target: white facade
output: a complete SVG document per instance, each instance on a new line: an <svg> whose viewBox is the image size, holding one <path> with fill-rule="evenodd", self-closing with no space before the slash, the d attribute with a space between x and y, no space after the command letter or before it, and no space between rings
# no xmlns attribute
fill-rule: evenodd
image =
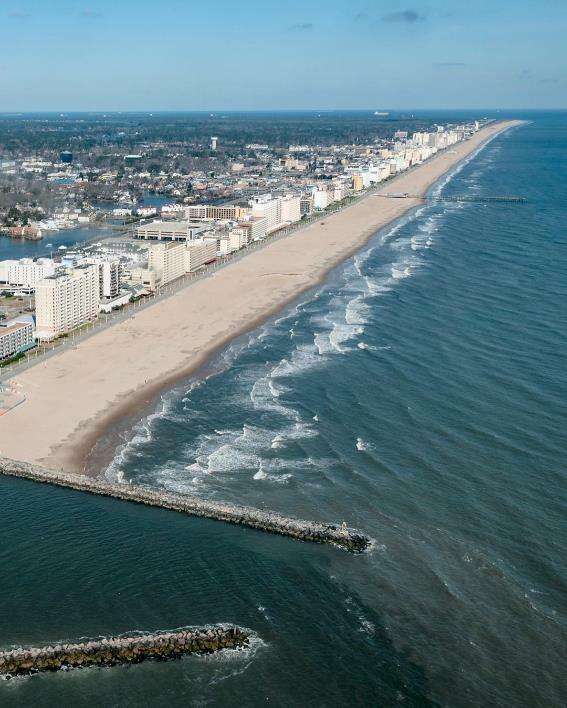
<svg viewBox="0 0 567 708"><path fill-rule="evenodd" d="M77 267L63 274L46 278L38 282L36 288L36 336L40 339L52 339L77 327L86 322L96 319L99 311L99 274L97 265L90 264Z"/></svg>
<svg viewBox="0 0 567 708"><path fill-rule="evenodd" d="M114 298L118 296L120 289L122 270L121 263L117 260L89 259L86 262L97 266L99 273L99 292L100 298Z"/></svg>
<svg viewBox="0 0 567 708"><path fill-rule="evenodd" d="M246 246L253 241L261 240L265 238L267 234L268 224L268 219L265 217L251 217L243 221L239 222L235 231L242 230L246 232Z"/></svg>
<svg viewBox="0 0 567 708"><path fill-rule="evenodd" d="M191 272L215 260L217 251L216 242L212 241L198 241L196 240L188 243L184 254L185 262L185 272Z"/></svg>
<svg viewBox="0 0 567 708"><path fill-rule="evenodd" d="M330 193L326 190L320 189L316 189L313 193L313 201L314 209L322 210L328 207L330 203Z"/></svg>
<svg viewBox="0 0 567 708"><path fill-rule="evenodd" d="M185 273L185 256L186 248L185 244L167 243L158 243L151 245L148 251L148 268L156 273L158 280L162 286L184 275Z"/></svg>
<svg viewBox="0 0 567 708"><path fill-rule="evenodd" d="M229 246L232 251L240 250L248 245L249 231L248 229L243 228L239 228L233 229L229 234Z"/></svg>
<svg viewBox="0 0 567 708"><path fill-rule="evenodd" d="M155 221L139 226L136 230L136 237L140 239L164 241L184 241L188 239L189 235L189 225L187 221Z"/></svg>
<svg viewBox="0 0 567 708"><path fill-rule="evenodd" d="M293 195L289 194L280 199L280 220L284 223L295 223L301 219L301 209L300 207L301 199L299 195Z"/></svg>
<svg viewBox="0 0 567 708"><path fill-rule="evenodd" d="M267 194L254 198L251 203L253 217L266 218L267 222L266 232L269 233L277 229L281 223L281 199L272 199L271 194Z"/></svg>
<svg viewBox="0 0 567 708"><path fill-rule="evenodd" d="M33 325L32 321L19 321L16 319L5 323L0 326L0 360L12 357L30 348L34 345Z"/></svg>
<svg viewBox="0 0 567 708"><path fill-rule="evenodd" d="M9 285L30 288L34 288L38 281L55 274L55 265L52 259L46 258L41 258L36 261L29 258L25 258L20 260L12 260L0 261L0 281Z"/></svg>

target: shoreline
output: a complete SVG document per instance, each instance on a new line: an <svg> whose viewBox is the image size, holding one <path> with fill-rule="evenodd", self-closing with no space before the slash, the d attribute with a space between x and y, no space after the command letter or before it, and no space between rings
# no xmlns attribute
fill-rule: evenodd
<svg viewBox="0 0 567 708"><path fill-rule="evenodd" d="M29 400L0 421L0 453L9 457L76 472L97 474L120 444L118 437L144 411L154 407L160 394L190 377L204 376L208 366L214 370L214 360L230 343L247 334L279 313L307 292L319 287L329 275L369 242L374 236L422 204L422 199L378 200L375 195L401 183L403 191L423 197L437 183L499 134L523 121L505 121L487 126L469 140L398 176L359 201L265 246L124 321L98 333L72 351L64 351L46 362L41 362L14 378ZM130 365L137 362L135 339L151 338L152 353L145 350L145 369L135 372ZM33 428L40 420L48 427L35 447L23 439L23 430ZM186 344L185 329L199 334L192 350L178 349ZM78 377L88 370L91 379L77 402L77 389L82 383ZM69 421L64 412L54 410L67 402L72 403L74 419ZM215 322L209 333L203 331L214 316ZM223 318L216 311L226 305L228 311ZM156 333L173 340L170 345L160 340ZM113 368L112 354L123 359ZM192 321L190 326L179 329L186 319ZM50 409L55 420L48 424ZM157 371L151 378L142 378Z"/></svg>

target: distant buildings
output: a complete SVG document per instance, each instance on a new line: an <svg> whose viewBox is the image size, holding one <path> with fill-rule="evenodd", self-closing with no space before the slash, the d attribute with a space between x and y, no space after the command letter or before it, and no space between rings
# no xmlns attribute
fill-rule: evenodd
<svg viewBox="0 0 567 708"><path fill-rule="evenodd" d="M49 340L61 335L97 318L99 312L100 290L98 265L93 264L79 266L64 273L51 276L39 281L36 286L36 337L41 340Z"/></svg>
<svg viewBox="0 0 567 708"><path fill-rule="evenodd" d="M218 142L218 137L214 136L212 137L211 138L211 150L215 151L217 150Z"/></svg>
<svg viewBox="0 0 567 708"><path fill-rule="evenodd" d="M60 153L60 162L66 164L71 164L73 161L73 156L72 152L68 151L64 151Z"/></svg>

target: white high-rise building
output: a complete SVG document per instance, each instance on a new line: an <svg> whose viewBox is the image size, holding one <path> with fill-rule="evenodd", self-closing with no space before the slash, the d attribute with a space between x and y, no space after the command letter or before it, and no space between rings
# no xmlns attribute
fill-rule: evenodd
<svg viewBox="0 0 567 708"><path fill-rule="evenodd" d="M185 273L185 259L186 245L183 243L161 243L152 244L148 250L148 268L156 273L160 285L164 285L184 275Z"/></svg>
<svg viewBox="0 0 567 708"><path fill-rule="evenodd" d="M250 202L253 216L267 219L267 227L266 232L269 233L275 230L280 226L282 221L281 216L281 199L273 199L271 194L267 194L256 197Z"/></svg>
<svg viewBox="0 0 567 708"><path fill-rule="evenodd" d="M280 198L280 220L284 223L295 223L301 219L301 206L300 208L301 198L299 195L288 194Z"/></svg>
<svg viewBox="0 0 567 708"><path fill-rule="evenodd" d="M53 260L48 258L40 258L36 260L29 258L24 258L19 260L10 260L0 261L0 282L5 283L12 286L33 289L38 282L44 278L52 276L55 272L55 264Z"/></svg>
<svg viewBox="0 0 567 708"><path fill-rule="evenodd" d="M101 299L106 298L114 298L118 296L120 291L122 268L119 260L88 259L87 263L91 263L97 266L99 271L99 294Z"/></svg>
<svg viewBox="0 0 567 708"><path fill-rule="evenodd" d="M317 209L322 210L327 208L331 202L330 196L330 192L325 189L315 189L313 192L313 200L314 208Z"/></svg>
<svg viewBox="0 0 567 708"><path fill-rule="evenodd" d="M214 261L216 257L217 246L215 241L193 240L195 241L188 242L185 251L185 272L192 272L205 265Z"/></svg>
<svg viewBox="0 0 567 708"><path fill-rule="evenodd" d="M38 339L48 340L70 331L84 323L96 319L99 311L99 274L98 267L93 264L79 266L59 275L55 275L39 281L36 286L36 335Z"/></svg>

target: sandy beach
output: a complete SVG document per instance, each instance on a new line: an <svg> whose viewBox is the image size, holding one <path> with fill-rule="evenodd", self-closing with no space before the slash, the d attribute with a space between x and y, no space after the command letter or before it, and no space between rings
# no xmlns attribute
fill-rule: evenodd
<svg viewBox="0 0 567 708"><path fill-rule="evenodd" d="M155 398L158 392L196 371L217 351L237 336L253 328L322 280L330 270L365 244L374 233L420 203L418 199L390 199L369 195L357 203L247 255L171 296L92 336L73 349L67 349L11 379L26 398L24 403L0 418L0 455L69 471L83 471L90 452L99 438L120 419L133 415ZM515 125L520 121L509 121L488 126L466 142L385 184L381 192L404 192L421 195L444 174L496 133Z"/></svg>

